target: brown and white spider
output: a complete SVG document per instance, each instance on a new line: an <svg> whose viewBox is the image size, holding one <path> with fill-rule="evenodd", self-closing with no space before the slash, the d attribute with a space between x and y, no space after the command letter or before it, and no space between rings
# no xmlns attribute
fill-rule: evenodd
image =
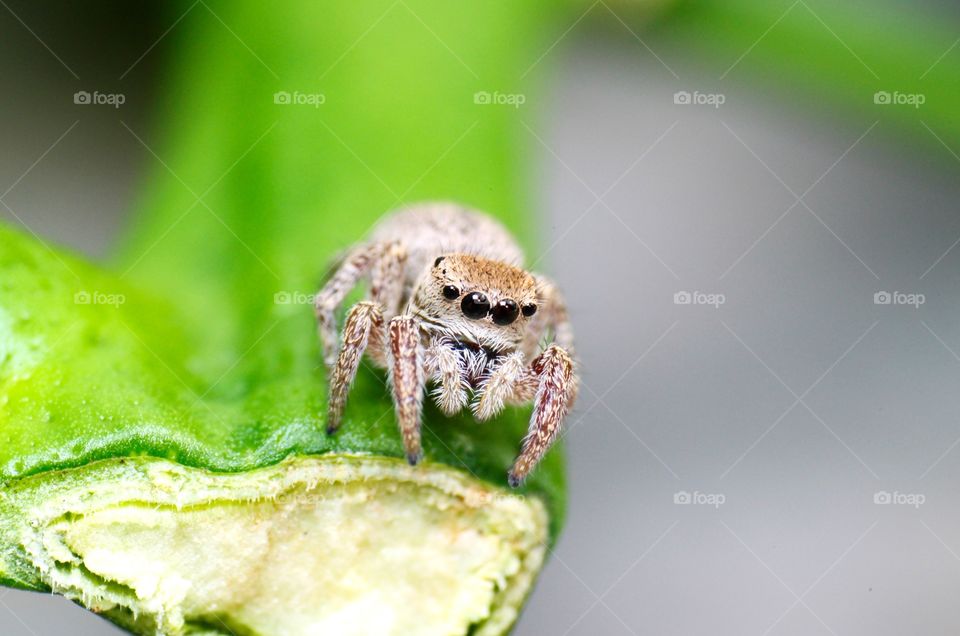
<svg viewBox="0 0 960 636"><path fill-rule="evenodd" d="M504 227L487 216L451 203L427 203L400 210L385 217L373 230L367 241L351 249L316 298L315 306L330 382L327 433L338 430L348 393L364 352L378 366L386 367L407 459L413 465L422 457L420 434L422 399L428 381L437 387L432 394L441 410L451 416L469 405L476 418L483 420L496 416L507 404L535 403L528 430L520 453L508 475L510 486L519 486L557 438L563 420L575 402L578 384L573 355L573 336L564 301L551 281L519 268L524 255ZM352 288L365 276L370 279L369 294L348 311L338 353L335 312ZM550 331L553 340L542 352L539 347Z"/></svg>

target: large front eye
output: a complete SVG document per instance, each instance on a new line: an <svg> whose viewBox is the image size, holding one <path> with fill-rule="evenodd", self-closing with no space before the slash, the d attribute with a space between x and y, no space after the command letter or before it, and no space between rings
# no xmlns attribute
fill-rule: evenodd
<svg viewBox="0 0 960 636"><path fill-rule="evenodd" d="M491 311L492 318L494 323L505 326L514 322L518 316L519 312L519 308L516 302L511 299L502 299L495 305Z"/></svg>
<svg viewBox="0 0 960 636"><path fill-rule="evenodd" d="M485 295L479 292L473 292L466 295L461 303L461 308L464 315L471 319L477 320L486 316L490 309L489 301Z"/></svg>

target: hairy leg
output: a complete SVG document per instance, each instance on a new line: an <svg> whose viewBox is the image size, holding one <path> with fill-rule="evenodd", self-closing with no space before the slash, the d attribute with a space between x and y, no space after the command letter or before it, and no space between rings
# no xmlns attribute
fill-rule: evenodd
<svg viewBox="0 0 960 636"><path fill-rule="evenodd" d="M332 369L337 359L337 337L335 319L335 312L346 296L362 277L368 273L377 257L382 251L382 246L375 244L361 245L349 253L337 270L317 294L315 300L315 312L318 323L318 331L322 344L324 361L328 369Z"/></svg>
<svg viewBox="0 0 960 636"><path fill-rule="evenodd" d="M382 339L383 317L377 302L364 301L353 306L347 316L343 334L343 342L330 378L330 393L328 407L327 432L331 434L337 430L340 424L348 393L365 350L371 344L373 350L382 350Z"/></svg>
<svg viewBox="0 0 960 636"><path fill-rule="evenodd" d="M432 376L438 385L434 392L435 400L442 412L449 416L458 413L467 403L469 386L464 379L465 369L461 355L453 346L453 341L448 338L434 338L427 352L425 366L426 374Z"/></svg>
<svg viewBox="0 0 960 636"><path fill-rule="evenodd" d="M524 364L524 355L520 352L515 352L505 356L498 361L497 365L480 387L472 406L473 413L477 419L486 420L499 414L517 391L518 385L528 371Z"/></svg>
<svg viewBox="0 0 960 636"><path fill-rule="evenodd" d="M508 483L514 487L518 486L542 458L558 436L564 418L575 402L577 390L577 380L572 356L563 348L555 344L549 347L532 362L531 367L538 377L539 382L534 400L534 408L527 436L523 440L522 449L508 475Z"/></svg>
<svg viewBox="0 0 960 636"><path fill-rule="evenodd" d="M573 356L574 352L574 339L572 326L570 322L567 308L564 298L552 281L542 275L536 275L537 291L541 306L533 318L520 348L527 357L533 357L538 352L541 341L547 334L547 330L552 330L552 341L565 349Z"/></svg>
<svg viewBox="0 0 960 636"><path fill-rule="evenodd" d="M422 456L421 437L421 421L422 399L425 386L423 356L419 324L412 315L399 315L390 320L389 327L388 366L392 388L396 414L407 458L410 464L416 464Z"/></svg>
<svg viewBox="0 0 960 636"><path fill-rule="evenodd" d="M400 313L405 275L404 269L407 258L407 251L403 244L398 241L382 244L372 267L370 295L372 299L379 304L384 314L384 318L388 321Z"/></svg>
<svg viewBox="0 0 960 636"><path fill-rule="evenodd" d="M393 242L381 245L378 253L372 265L370 277L370 296L373 302L377 304L382 313L383 319L382 324L377 326L377 336L381 341L386 342L385 328L390 319L399 313L401 309L400 304L402 299L404 279L404 268L407 256L406 250L400 242ZM368 351L368 355L378 366L386 366L386 352L384 347L371 347Z"/></svg>

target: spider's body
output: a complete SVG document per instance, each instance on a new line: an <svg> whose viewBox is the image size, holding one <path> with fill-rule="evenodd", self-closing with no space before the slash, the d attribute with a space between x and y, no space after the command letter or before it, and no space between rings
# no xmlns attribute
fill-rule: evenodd
<svg viewBox="0 0 960 636"><path fill-rule="evenodd" d="M388 370L399 423L409 461L415 464L421 455L420 426L422 396L429 381L436 386L435 399L445 413L454 414L469 404L477 418L486 419L498 414L505 405L534 401L535 408L523 449L509 475L512 486L520 483L555 440L563 419L576 398L577 381L572 354L572 333L561 297L549 281L519 268L524 254L502 226L482 214L447 203L421 205L388 215L372 232L368 241L352 249L317 297L316 306L325 360L331 372L328 432L337 430L350 386L363 353ZM338 353L334 313L349 291L363 276L370 279L369 297L349 310ZM555 340L542 353L538 347L550 330Z"/></svg>

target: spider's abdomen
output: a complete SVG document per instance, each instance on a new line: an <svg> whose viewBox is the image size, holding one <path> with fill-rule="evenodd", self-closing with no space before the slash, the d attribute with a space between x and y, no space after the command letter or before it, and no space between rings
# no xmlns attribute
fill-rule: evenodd
<svg viewBox="0 0 960 636"><path fill-rule="evenodd" d="M401 241L407 252L406 283L410 287L424 271L429 268L438 256L453 253L472 254L518 266L522 265L524 259L522 250L511 235L499 222L480 212L449 202L419 204L398 210L388 215L374 227L369 239L380 242Z"/></svg>

